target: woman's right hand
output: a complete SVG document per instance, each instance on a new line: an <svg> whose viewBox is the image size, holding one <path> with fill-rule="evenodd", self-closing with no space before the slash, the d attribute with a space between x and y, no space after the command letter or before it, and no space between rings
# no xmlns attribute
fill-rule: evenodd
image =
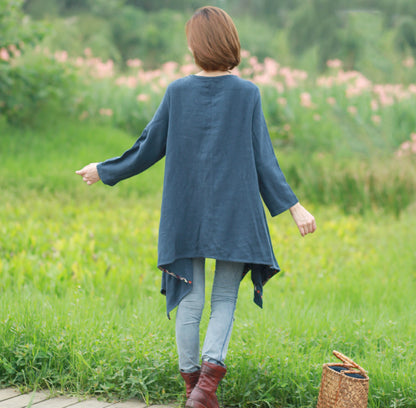
<svg viewBox="0 0 416 408"><path fill-rule="evenodd" d="M89 185L94 184L94 183L99 181L100 179L97 169L97 164L99 163L90 163L81 169L75 172L79 175L84 178L82 179Z"/></svg>
<svg viewBox="0 0 416 408"><path fill-rule="evenodd" d="M313 233L317 228L315 219L311 213L309 213L299 202L291 207L290 210L292 216L299 230L301 235L304 236L309 233Z"/></svg>

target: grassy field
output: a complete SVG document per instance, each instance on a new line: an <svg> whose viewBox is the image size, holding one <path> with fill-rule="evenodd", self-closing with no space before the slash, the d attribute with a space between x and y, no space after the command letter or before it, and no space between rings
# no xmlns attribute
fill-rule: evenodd
<svg viewBox="0 0 416 408"><path fill-rule="evenodd" d="M18 131L1 124L0 153L2 164L0 168L0 292L0 386L17 385L23 388L46 387L58 392L101 395L107 398L139 397L149 403L183 400L183 385L177 370L174 322L166 319L164 297L159 294L160 274L156 267L158 221L163 177L163 162L143 174L112 188L101 185L87 187L73 172L90 161L99 161L118 154L134 142L129 135L109 128L67 123L46 126L44 131ZM236 313L236 321L227 360L228 372L222 387L225 406L245 407L316 407L323 362L334 361L331 353L334 348L351 357L368 370L370 378L369 408L416 407L415 291L416 287L416 213L411 205L398 216L386 212L368 212L363 216L346 214L339 207L308 205L317 218L318 230L315 235L302 239L288 213L269 221L276 254L284 271L266 285L263 311L253 304L251 280L243 280ZM210 280L214 263L209 261L207 267ZM208 307L204 314L203 327L207 325Z"/></svg>

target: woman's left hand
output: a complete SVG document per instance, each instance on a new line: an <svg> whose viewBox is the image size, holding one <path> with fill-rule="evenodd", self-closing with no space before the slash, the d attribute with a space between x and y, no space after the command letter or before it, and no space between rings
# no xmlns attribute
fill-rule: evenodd
<svg viewBox="0 0 416 408"><path fill-rule="evenodd" d="M311 213L309 213L299 202L289 209L295 222L298 227L299 231L302 236L315 232L316 228L317 228L315 219Z"/></svg>
<svg viewBox="0 0 416 408"><path fill-rule="evenodd" d="M97 164L99 163L90 163L84 167L80 170L76 171L76 175L77 174L83 177L83 181L84 181L89 185L93 184L99 181L100 179L97 169Z"/></svg>

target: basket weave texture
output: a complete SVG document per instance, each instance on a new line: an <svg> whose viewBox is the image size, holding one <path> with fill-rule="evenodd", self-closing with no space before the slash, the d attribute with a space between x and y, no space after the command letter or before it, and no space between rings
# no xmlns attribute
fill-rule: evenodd
<svg viewBox="0 0 416 408"><path fill-rule="evenodd" d="M368 400L369 378L365 370L353 361L337 351L333 351L333 354L343 362L341 363L331 363L323 364L323 369L320 390L318 400L317 408L367 408Z"/></svg>

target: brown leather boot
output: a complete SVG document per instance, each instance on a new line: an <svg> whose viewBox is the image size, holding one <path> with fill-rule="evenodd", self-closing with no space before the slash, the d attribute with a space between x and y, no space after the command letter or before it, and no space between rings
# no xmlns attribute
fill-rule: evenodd
<svg viewBox="0 0 416 408"><path fill-rule="evenodd" d="M186 398L188 399L192 391L198 382L201 370L197 370L197 371L189 373L181 372L180 373L183 378L185 382L186 388Z"/></svg>
<svg viewBox="0 0 416 408"><path fill-rule="evenodd" d="M225 367L207 362L203 362L202 365L199 380L187 401L185 407L188 408L219 408L218 401L216 395L216 391L219 383L226 374L226 367Z"/></svg>

